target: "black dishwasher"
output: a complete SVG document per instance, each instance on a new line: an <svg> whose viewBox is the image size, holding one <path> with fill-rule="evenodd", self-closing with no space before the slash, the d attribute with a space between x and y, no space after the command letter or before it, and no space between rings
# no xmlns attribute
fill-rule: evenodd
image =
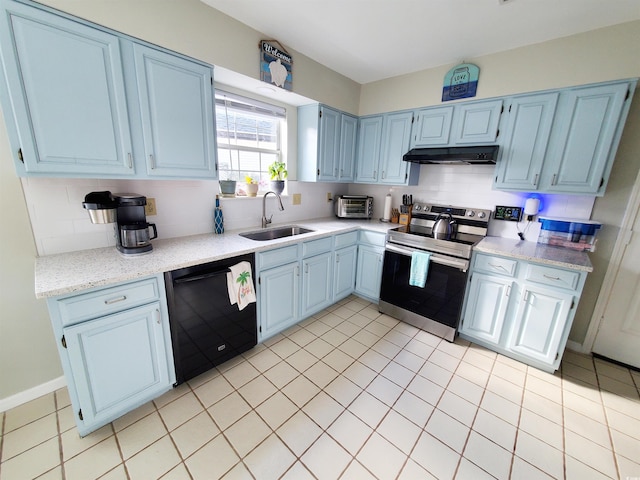
<svg viewBox="0 0 640 480"><path fill-rule="evenodd" d="M251 281L253 282L255 270L253 253L172 271L165 273L165 280L176 374L176 385L193 378L251 348L257 344L256 302L251 303L240 311L237 304L231 304L227 284L227 275L229 268L243 261L249 262L251 266Z"/></svg>

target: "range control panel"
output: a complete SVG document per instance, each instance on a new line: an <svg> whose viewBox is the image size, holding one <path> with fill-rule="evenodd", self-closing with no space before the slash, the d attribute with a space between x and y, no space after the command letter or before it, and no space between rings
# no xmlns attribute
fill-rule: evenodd
<svg viewBox="0 0 640 480"><path fill-rule="evenodd" d="M506 206L496 206L494 214L494 219L499 220L512 221L519 222L522 217L522 207Z"/></svg>

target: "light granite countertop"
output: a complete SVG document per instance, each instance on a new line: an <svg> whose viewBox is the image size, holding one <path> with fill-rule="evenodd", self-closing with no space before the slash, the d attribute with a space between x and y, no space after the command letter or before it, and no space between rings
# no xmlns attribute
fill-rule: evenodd
<svg viewBox="0 0 640 480"><path fill-rule="evenodd" d="M524 260L586 272L592 272L593 268L587 252L574 250L567 248L518 240L509 238L497 237L486 237L474 247L475 251L506 256Z"/></svg>
<svg viewBox="0 0 640 480"><path fill-rule="evenodd" d="M293 222L297 225L315 230L311 233L267 241L256 241L241 237L240 233L260 229L252 228L226 232L222 235L204 234L167 239L154 240L152 253L128 257L121 254L113 247L109 247L38 257L35 263L35 293L37 298L47 298L141 278L177 269L239 255L267 250L340 233L363 229L384 233L398 225L374 220L345 220L329 218L306 221ZM593 270L588 254L563 248L499 237L487 237L474 248L478 251L508 256L588 272Z"/></svg>
<svg viewBox="0 0 640 480"><path fill-rule="evenodd" d="M167 239L153 240L153 252L136 256L124 256L113 247L107 247L46 256L36 258L35 267L35 293L37 298L45 298L67 294L95 287L113 284L238 255L272 249L348 231L363 229L384 233L398 225L374 220L345 220L330 218L292 223L315 231L310 233L268 241L255 241L243 237L238 234L247 231L259 230L259 227L226 232L220 235L204 234ZM280 226L275 224L271 228Z"/></svg>

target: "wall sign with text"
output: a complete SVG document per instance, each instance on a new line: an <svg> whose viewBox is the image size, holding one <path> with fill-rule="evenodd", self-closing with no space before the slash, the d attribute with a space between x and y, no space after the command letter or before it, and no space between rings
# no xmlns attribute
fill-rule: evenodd
<svg viewBox="0 0 640 480"><path fill-rule="evenodd" d="M282 47L278 42L270 40L262 40L260 43L260 80L291 91L292 89L292 66L293 62L292 58Z"/></svg>
<svg viewBox="0 0 640 480"><path fill-rule="evenodd" d="M473 64L464 63L456 66L447 72L444 78L442 98L442 101L447 101L476 96L477 86L479 74L479 67Z"/></svg>

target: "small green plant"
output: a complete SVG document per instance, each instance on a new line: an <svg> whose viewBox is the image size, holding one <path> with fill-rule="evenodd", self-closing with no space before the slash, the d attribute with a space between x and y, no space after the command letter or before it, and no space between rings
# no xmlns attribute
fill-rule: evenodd
<svg viewBox="0 0 640 480"><path fill-rule="evenodd" d="M287 177L288 173L286 169L286 164L280 161L276 161L270 165L269 164L268 170L271 180L283 180Z"/></svg>

